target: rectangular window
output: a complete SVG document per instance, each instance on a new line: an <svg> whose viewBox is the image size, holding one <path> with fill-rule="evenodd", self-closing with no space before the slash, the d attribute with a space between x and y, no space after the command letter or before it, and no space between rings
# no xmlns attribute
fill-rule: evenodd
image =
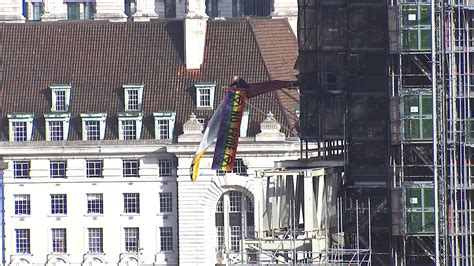
<svg viewBox="0 0 474 266"><path fill-rule="evenodd" d="M101 228L88 228L88 238L89 250L87 250L91 253L103 253L103 229Z"/></svg>
<svg viewBox="0 0 474 266"><path fill-rule="evenodd" d="M16 253L21 254L29 254L30 252L30 229L17 229L15 230L16 238Z"/></svg>
<svg viewBox="0 0 474 266"><path fill-rule="evenodd" d="M132 213L139 214L140 212L140 202L139 193L124 193L124 213Z"/></svg>
<svg viewBox="0 0 474 266"><path fill-rule="evenodd" d="M138 177L139 165L139 161L137 160L124 160L123 163L123 177Z"/></svg>
<svg viewBox="0 0 474 266"><path fill-rule="evenodd" d="M89 20L93 19L95 7L93 2L84 2L83 4L84 14L84 18L85 20Z"/></svg>
<svg viewBox="0 0 474 266"><path fill-rule="evenodd" d="M66 162L64 161L50 161L50 178L66 178Z"/></svg>
<svg viewBox="0 0 474 266"><path fill-rule="evenodd" d="M158 162L159 171L159 175L160 177L167 176L171 176L172 174L172 167L173 167L171 159L159 159Z"/></svg>
<svg viewBox="0 0 474 266"><path fill-rule="evenodd" d="M16 121L11 123L12 127L13 139L13 141L17 142L22 141L27 141L27 122L25 121Z"/></svg>
<svg viewBox="0 0 474 266"><path fill-rule="evenodd" d="M217 234L217 249L219 250L223 250L224 248L224 226L216 226Z"/></svg>
<svg viewBox="0 0 474 266"><path fill-rule="evenodd" d="M67 2L67 19L70 20L79 20L80 18L80 3L69 2L68 4Z"/></svg>
<svg viewBox="0 0 474 266"><path fill-rule="evenodd" d="M216 170L217 174L218 175L220 176L225 174L226 173L233 173L246 176L247 174L247 167L244 163L242 159L235 159L232 171L228 171Z"/></svg>
<svg viewBox="0 0 474 266"><path fill-rule="evenodd" d="M86 136L87 140L100 140L100 121L94 120L86 120L85 123Z"/></svg>
<svg viewBox="0 0 474 266"><path fill-rule="evenodd" d="M175 18L176 16L176 0L165 0L164 2L164 6L165 18Z"/></svg>
<svg viewBox="0 0 474 266"><path fill-rule="evenodd" d="M234 251L238 251L240 250L241 234L241 227L239 226L230 226L230 250Z"/></svg>
<svg viewBox="0 0 474 266"><path fill-rule="evenodd" d="M199 106L197 107L211 107L211 101L210 103L211 94L211 90L208 88L199 88Z"/></svg>
<svg viewBox="0 0 474 266"><path fill-rule="evenodd" d="M242 197L240 192L235 191L231 191L229 195L230 207L230 212L240 212L242 209Z"/></svg>
<svg viewBox="0 0 474 266"><path fill-rule="evenodd" d="M99 178L103 177L102 172L103 164L102 160L87 160L86 163L86 177L89 178Z"/></svg>
<svg viewBox="0 0 474 266"><path fill-rule="evenodd" d="M127 105L127 110L130 111L139 111L139 97L138 99L139 91L137 90L127 90L128 94Z"/></svg>
<svg viewBox="0 0 474 266"><path fill-rule="evenodd" d="M30 195L24 194L20 194L22 195L14 195L15 213L15 215L30 215Z"/></svg>
<svg viewBox="0 0 474 266"><path fill-rule="evenodd" d="M160 227L160 250L163 251L172 251L173 249L173 232L172 227Z"/></svg>
<svg viewBox="0 0 474 266"><path fill-rule="evenodd" d="M103 214L103 194L96 193L98 194L87 194L87 213L90 214Z"/></svg>
<svg viewBox="0 0 474 266"><path fill-rule="evenodd" d="M122 120L121 123L122 123L123 139L126 140L133 140L137 139L136 128L136 120Z"/></svg>
<svg viewBox="0 0 474 266"><path fill-rule="evenodd" d="M158 139L170 139L169 128L169 123L170 121L166 119L159 119L161 120L157 120L157 126L156 130L158 131Z"/></svg>
<svg viewBox="0 0 474 266"><path fill-rule="evenodd" d="M14 178L29 178L29 170L30 162L28 161L13 161L13 174Z"/></svg>
<svg viewBox="0 0 474 266"><path fill-rule="evenodd" d="M32 6L33 12L32 10L33 16L33 20L36 21L40 21L43 11L43 3L41 2L31 2Z"/></svg>
<svg viewBox="0 0 474 266"><path fill-rule="evenodd" d="M56 97L55 98L55 111L62 112L63 112L67 111L66 106L66 91L62 90L59 90L54 92Z"/></svg>
<svg viewBox="0 0 474 266"><path fill-rule="evenodd" d="M51 229L52 231L52 252L55 253L63 253L61 254L67 253L67 244L66 229L64 228L58 228L56 229Z"/></svg>
<svg viewBox="0 0 474 266"><path fill-rule="evenodd" d="M124 228L125 240L125 251L128 252L135 252L139 251L139 228L134 227L132 228Z"/></svg>
<svg viewBox="0 0 474 266"><path fill-rule="evenodd" d="M63 121L48 121L49 133L49 140L52 141L62 141L64 137L64 132Z"/></svg>
<svg viewBox="0 0 474 266"><path fill-rule="evenodd" d="M65 194L51 194L51 214L67 214L67 195Z"/></svg>
<svg viewBox="0 0 474 266"><path fill-rule="evenodd" d="M163 213L168 213L173 211L172 206L172 193L170 192L162 192L164 193L159 193L160 199L160 212Z"/></svg>

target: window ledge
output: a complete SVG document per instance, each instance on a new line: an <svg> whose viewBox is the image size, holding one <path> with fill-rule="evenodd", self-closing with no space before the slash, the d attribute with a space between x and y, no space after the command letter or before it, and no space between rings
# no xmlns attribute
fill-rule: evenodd
<svg viewBox="0 0 474 266"><path fill-rule="evenodd" d="M67 217L67 214L48 214L47 217Z"/></svg>
<svg viewBox="0 0 474 266"><path fill-rule="evenodd" d="M121 213L120 216L140 216L140 213Z"/></svg>
<svg viewBox="0 0 474 266"><path fill-rule="evenodd" d="M29 217L32 215L30 214L17 214L10 216L13 218L22 218Z"/></svg>
<svg viewBox="0 0 474 266"><path fill-rule="evenodd" d="M102 213L88 213L83 215L86 217L101 217L105 215Z"/></svg>

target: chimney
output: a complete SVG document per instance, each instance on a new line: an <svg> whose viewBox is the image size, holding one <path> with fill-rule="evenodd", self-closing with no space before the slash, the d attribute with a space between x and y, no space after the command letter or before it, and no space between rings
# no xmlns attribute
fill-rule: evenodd
<svg viewBox="0 0 474 266"><path fill-rule="evenodd" d="M204 0L188 0L186 3L186 12L184 20L185 44L185 63L187 69L199 69L203 61L205 42L207 23L208 16L206 15L205 10L206 9Z"/></svg>
<svg viewBox="0 0 474 266"><path fill-rule="evenodd" d="M272 18L287 18L290 25L295 35L297 34L297 30L298 8L298 1L294 0L274 0L273 5L273 11L271 15Z"/></svg>

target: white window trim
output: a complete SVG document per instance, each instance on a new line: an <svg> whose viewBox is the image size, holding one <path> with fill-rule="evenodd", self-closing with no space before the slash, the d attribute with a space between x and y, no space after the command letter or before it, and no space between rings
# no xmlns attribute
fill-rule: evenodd
<svg viewBox="0 0 474 266"><path fill-rule="evenodd" d="M124 140L124 137L122 125L123 121L130 120L135 120L136 122L136 140L140 139L142 126L143 114L140 112L124 112L118 114L118 126L119 140Z"/></svg>
<svg viewBox="0 0 474 266"><path fill-rule="evenodd" d="M132 112L133 111L142 111L143 90L144 86L143 84L125 84L127 85L123 85L124 93L124 110ZM129 110L128 107L128 101L129 97L128 95L130 90L138 90L138 110Z"/></svg>
<svg viewBox="0 0 474 266"><path fill-rule="evenodd" d="M51 112L69 112L70 110L70 92L71 86L67 85L54 85L50 87L52 96L51 100L52 100L51 108ZM59 91L65 91L65 111L58 111L56 108L56 92L58 92Z"/></svg>
<svg viewBox="0 0 474 266"><path fill-rule="evenodd" d="M195 84L196 94L196 106L199 108L207 108L214 109L214 99L215 89L216 85L213 83L197 83L199 84ZM210 89L210 106L204 106L200 104L200 89Z"/></svg>
<svg viewBox="0 0 474 266"><path fill-rule="evenodd" d="M105 133L106 123L107 113L83 113L79 116L81 116L82 124L82 139L83 141L87 141L86 121L99 121L100 131L99 135L99 139L102 140L105 138Z"/></svg>
<svg viewBox="0 0 474 266"><path fill-rule="evenodd" d="M158 122L161 120L169 120L168 131L169 140L172 140L174 136L173 135L175 122L176 120L176 113L174 112L155 112L153 113L155 124L155 139L163 139L161 138L160 137L159 130L159 126Z"/></svg>
<svg viewBox="0 0 474 266"><path fill-rule="evenodd" d="M34 114L30 113L27 113L23 114L8 114L7 117L9 121L9 141L13 142L14 141L14 137L12 125L13 122L26 122L26 141L31 141L32 134L33 128L33 124Z"/></svg>
<svg viewBox="0 0 474 266"><path fill-rule="evenodd" d="M45 121L45 125L46 141L50 141L50 136L51 138L49 127L49 122L54 121L62 121L63 123L63 141L66 141L68 137L69 127L70 115L71 117L70 113L54 113L50 114L44 114Z"/></svg>

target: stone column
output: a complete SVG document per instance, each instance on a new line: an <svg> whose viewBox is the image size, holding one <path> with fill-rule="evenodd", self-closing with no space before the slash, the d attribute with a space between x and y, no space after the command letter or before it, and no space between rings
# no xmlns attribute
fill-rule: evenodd
<svg viewBox="0 0 474 266"><path fill-rule="evenodd" d="M42 21L50 21L63 20L67 19L67 4L66 4L61 0L44 0L43 5L44 9L42 10L44 11L42 17L41 16Z"/></svg>
<svg viewBox="0 0 474 266"><path fill-rule="evenodd" d="M273 12L271 13L272 18L287 18L292 29L295 35L297 34L297 29L298 7L298 1L296 0L274 0Z"/></svg>
<svg viewBox="0 0 474 266"><path fill-rule="evenodd" d="M20 0L1 0L0 3L0 22L10 22L14 23L25 22L25 18L22 14L22 1Z"/></svg>
<svg viewBox="0 0 474 266"><path fill-rule="evenodd" d="M158 16L155 11L155 1L153 0L136 0L136 12L133 17L134 17L134 21L150 21L150 19L154 19L159 17Z"/></svg>
<svg viewBox="0 0 474 266"><path fill-rule="evenodd" d="M125 8L124 1L110 0L96 0L95 4L96 6L96 14L94 15L94 19L97 20L107 20L115 22L122 22L127 21L127 17L124 12Z"/></svg>

